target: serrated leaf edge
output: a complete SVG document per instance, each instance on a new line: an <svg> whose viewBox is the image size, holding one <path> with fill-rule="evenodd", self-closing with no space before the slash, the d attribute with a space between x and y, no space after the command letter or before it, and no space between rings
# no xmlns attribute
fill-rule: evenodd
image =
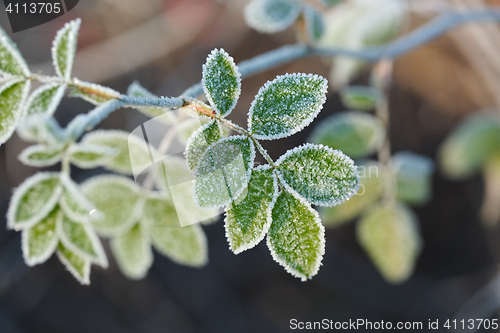
<svg viewBox="0 0 500 333"><path fill-rule="evenodd" d="M27 65L25 61L14 42L13 42L4 30L0 26L0 40L2 40L5 42L3 44L10 53L13 56L20 66L23 73L25 77L29 77L31 74ZM2 71L0 71L0 74L3 74L4 76L11 77L16 76L16 75Z"/></svg>
<svg viewBox="0 0 500 333"><path fill-rule="evenodd" d="M52 149L55 147L46 146L42 144L33 145L28 147L22 151L20 155L18 155L18 160L24 164L28 166L37 167L44 167L53 165L60 161L62 156L62 147L55 148L53 152L59 150L59 153L50 159L44 160L33 160L29 158L33 153L46 151L50 151L51 147Z"/></svg>
<svg viewBox="0 0 500 333"><path fill-rule="evenodd" d="M53 115L62 98L67 87L66 83L60 84L62 83L49 83L39 87L31 93L23 107L22 118L28 117L28 112L34 100L41 94L46 91L54 88L59 86L57 91L52 98L51 102L48 107L43 114L49 116Z"/></svg>
<svg viewBox="0 0 500 333"><path fill-rule="evenodd" d="M21 238L21 245L23 256L25 263L29 266L34 266L42 263L49 259L56 250L59 240L55 231L55 236L50 244L47 248L45 252L38 256L30 257L28 256L29 252L29 233L32 227L31 228L27 228L22 231ZM58 215L60 215L63 213L59 210Z"/></svg>
<svg viewBox="0 0 500 333"><path fill-rule="evenodd" d="M89 285L90 283L90 278L89 280L90 272L90 268L91 264L90 261L83 258L84 262L84 268L83 276L80 276L73 266L65 256L57 248L56 253L59 259L63 264L66 268L80 284L85 285Z"/></svg>
<svg viewBox="0 0 500 333"><path fill-rule="evenodd" d="M24 86L21 97L19 101L19 105L17 109L13 111L14 115L14 122L10 128L2 135L0 135L0 147L4 143L11 137L19 123L21 119L25 101L28 96L30 90L31 82L23 78L18 79L14 79L7 82L0 86L0 93L9 88L15 84L25 81Z"/></svg>
<svg viewBox="0 0 500 333"><path fill-rule="evenodd" d="M78 31L82 20L78 18L69 22L68 22L57 32L52 45L52 59L55 70L58 76L62 77L67 81L69 81L71 77L71 74L75 56L76 54L76 48ZM66 73L62 73L57 60L57 52L58 46L62 38L68 31L68 52L66 62Z"/></svg>

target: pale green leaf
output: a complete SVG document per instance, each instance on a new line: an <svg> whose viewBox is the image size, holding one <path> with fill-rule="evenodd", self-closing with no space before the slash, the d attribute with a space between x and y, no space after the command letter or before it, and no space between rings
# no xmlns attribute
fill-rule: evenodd
<svg viewBox="0 0 500 333"><path fill-rule="evenodd" d="M258 244L266 235L271 225L272 220L271 213L278 194L278 183L277 178L273 170L268 164L264 166L260 166L252 170L250 181L248 185L248 190L241 195L242 199L239 198L230 205L225 217L225 226L226 234L231 250L236 254L252 248Z"/></svg>
<svg viewBox="0 0 500 333"><path fill-rule="evenodd" d="M340 96L343 103L347 108L355 110L365 111L374 109L383 97L381 93L376 88L365 86L348 86L340 90Z"/></svg>
<svg viewBox="0 0 500 333"><path fill-rule="evenodd" d="M113 236L124 232L130 228L138 219L142 212L142 206L139 199L139 187L130 179L123 177L111 175L102 175L90 179L81 184L81 189L83 193L102 214L102 218L98 219L91 219L92 224L99 233L105 236Z"/></svg>
<svg viewBox="0 0 500 333"><path fill-rule="evenodd" d="M167 197L154 196L147 199L144 210L143 220L148 228L152 243L159 252L180 264L196 267L200 267L206 264L208 260L206 238L202 228L198 225L181 226L177 217L177 213L173 201Z"/></svg>
<svg viewBox="0 0 500 333"><path fill-rule="evenodd" d="M92 144L109 147L118 150L118 154L104 161L102 165L107 169L121 173L131 175L134 169L141 170L145 169L150 166L153 162L149 153L148 146L146 142L140 138L128 132L117 130L96 130L85 135L81 142L85 144ZM151 145L149 147L152 151L153 155L157 153Z"/></svg>
<svg viewBox="0 0 500 333"><path fill-rule="evenodd" d="M32 226L43 219L48 213L52 211L59 199L62 189L60 184L59 173L51 172L40 172L28 178L15 190L10 202L7 214L8 228L13 229L21 229L28 228Z"/></svg>
<svg viewBox="0 0 500 333"><path fill-rule="evenodd" d="M36 114L53 115L57 107L60 103L66 89L66 84L54 83L50 83L41 86L34 91L33 92L28 99L24 107L23 115L26 117Z"/></svg>
<svg viewBox="0 0 500 333"><path fill-rule="evenodd" d="M290 150L279 158L276 162L283 185L291 191L297 193L313 204L321 206L333 206L343 202L350 198L358 191L359 185L359 180L356 167L351 159L339 151L320 145L306 144Z"/></svg>
<svg viewBox="0 0 500 333"><path fill-rule="evenodd" d="M170 108L165 108L161 109L157 108L150 108L140 107L136 109L151 118L156 118L154 119L169 124L173 124L176 119L175 115L171 110ZM127 95L136 97L153 98L158 98L158 97L143 87L137 82L133 82L129 87L127 91Z"/></svg>
<svg viewBox="0 0 500 333"><path fill-rule="evenodd" d="M245 8L244 14L246 23L252 28L263 33L276 33L284 30L293 24L299 16L302 7L300 2L296 0L252 0Z"/></svg>
<svg viewBox="0 0 500 333"><path fill-rule="evenodd" d="M357 166L358 172L360 179L360 188L358 192L342 204L332 207L321 207L319 211L323 224L327 227L334 227L340 225L349 221L356 217L372 204L380 199L383 190L382 185L382 168L376 161L367 161Z"/></svg>
<svg viewBox="0 0 500 333"><path fill-rule="evenodd" d="M184 153L189 169L192 170L196 169L196 168L200 162L200 160L207 150L209 145L221 139L223 133L220 125L217 120L212 120L195 131L188 139Z"/></svg>
<svg viewBox="0 0 500 333"><path fill-rule="evenodd" d="M61 242L67 249L81 257L94 263L98 264L104 268L108 267L108 261L100 241L97 235L89 222L80 223L72 220L63 214L57 222L57 233Z"/></svg>
<svg viewBox="0 0 500 333"><path fill-rule="evenodd" d="M112 99L119 99L121 95L120 93L108 87L103 86L93 83L77 80L75 78L75 87L70 91L69 96L72 97L77 97L87 101L92 104L97 105L103 104L103 103Z"/></svg>
<svg viewBox="0 0 500 333"><path fill-rule="evenodd" d="M299 278L304 281L313 277L319 270L325 249L325 232L320 220L318 213L303 199L286 192L282 192L278 197L272 211L272 223L267 238L267 244L274 259L288 271L292 275Z"/></svg>
<svg viewBox="0 0 500 333"><path fill-rule="evenodd" d="M310 5L306 5L303 10L305 22L305 25L309 40L313 42L317 42L324 35L325 29L325 24L323 20L323 16L317 9Z"/></svg>
<svg viewBox="0 0 500 333"><path fill-rule="evenodd" d="M228 55L223 49L214 49L207 58L206 62L203 66L203 76L202 80L203 88L208 100L218 115L224 117L230 114L237 102L241 91L241 76L234 62L233 58Z"/></svg>
<svg viewBox="0 0 500 333"><path fill-rule="evenodd" d="M47 145L58 145L62 143L64 139L64 132L53 117L41 114L35 114L24 119L23 118L17 128L17 133L24 141L41 143Z"/></svg>
<svg viewBox="0 0 500 333"><path fill-rule="evenodd" d="M338 149L352 158L361 158L375 153L382 145L385 138L385 129L383 123L375 116L357 111L350 111L330 116L314 129L310 137L310 141L328 146L334 149Z"/></svg>
<svg viewBox="0 0 500 333"><path fill-rule="evenodd" d="M403 204L394 203L374 207L364 214L357 227L357 237L359 242L382 275L388 282L396 284L402 283L408 279L413 272L418 257L421 251L422 243L417 219L414 213Z"/></svg>
<svg viewBox="0 0 500 333"><path fill-rule="evenodd" d="M137 280L145 277L153 261L153 257L148 232L138 223L127 232L112 239L110 243L113 254L122 273L128 278Z"/></svg>
<svg viewBox="0 0 500 333"><path fill-rule="evenodd" d="M16 46L9 37L4 30L0 26L0 75L11 76L22 76L27 77L31 74L26 63Z"/></svg>
<svg viewBox="0 0 500 333"><path fill-rule="evenodd" d="M414 154L410 152L403 151L393 155L391 164L395 175L397 194L398 199L413 205L422 205L426 203L431 199L432 193L432 173L434 169L434 163L430 158L420 155Z"/></svg>
<svg viewBox="0 0 500 333"><path fill-rule="evenodd" d="M287 137L300 131L305 127L310 124L320 111L325 100L326 102L327 80L320 76L309 74L286 74L266 83L258 92L251 106L248 121L248 127L250 131L256 139L270 140Z"/></svg>
<svg viewBox="0 0 500 333"><path fill-rule="evenodd" d="M102 213L96 209L95 205L91 203L87 197L82 192L78 185L66 174L62 174L60 178L63 186L63 192L59 204L64 214L74 221L85 223L92 220L97 220L102 218Z"/></svg>
<svg viewBox="0 0 500 333"><path fill-rule="evenodd" d="M22 108L30 89L30 80L13 79L0 86L0 145L7 141L10 138L22 116Z"/></svg>
<svg viewBox="0 0 500 333"><path fill-rule="evenodd" d="M49 166L55 164L61 160L63 147L57 146L35 145L30 146L22 151L18 158L22 163L29 166L38 167L44 167Z"/></svg>
<svg viewBox="0 0 500 333"><path fill-rule="evenodd" d="M96 144L84 143L72 145L68 151L69 157L70 162L80 168L85 169L96 168L96 167L105 165L110 159L118 154L119 150L108 146L104 146Z"/></svg>
<svg viewBox="0 0 500 333"><path fill-rule="evenodd" d="M440 148L439 159L443 172L450 178L458 179L465 178L471 175L481 168L489 157L500 152L500 117L492 113L479 113L471 116L467 118L458 125L446 139Z"/></svg>
<svg viewBox="0 0 500 333"><path fill-rule="evenodd" d="M24 229L22 232L22 250L24 259L27 265L32 266L45 262L54 252L58 243L58 239L56 231L56 222L61 213L59 207L55 206L51 212L39 222L30 228Z"/></svg>
<svg viewBox="0 0 500 333"><path fill-rule="evenodd" d="M58 31L52 45L52 59L57 75L63 78L67 81L69 81L71 77L71 73L76 53L78 33L80 27L81 21L79 18L65 24L63 28Z"/></svg>
<svg viewBox="0 0 500 333"><path fill-rule="evenodd" d="M250 177L250 172L255 154L253 144L248 138L241 136L234 136L228 138L222 139L210 146L201 158L198 166L195 171L194 200L199 208L208 209L218 208L227 205L232 201L239 196L246 187Z"/></svg>
<svg viewBox="0 0 500 333"><path fill-rule="evenodd" d="M90 261L85 258L78 255L67 248L59 241L57 248L57 254L60 261L64 264L66 268L81 284L86 285L90 284L90 278L89 280L90 272Z"/></svg>

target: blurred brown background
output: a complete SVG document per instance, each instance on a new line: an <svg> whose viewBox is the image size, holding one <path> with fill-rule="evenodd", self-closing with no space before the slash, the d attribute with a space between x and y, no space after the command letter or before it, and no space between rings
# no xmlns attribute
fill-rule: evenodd
<svg viewBox="0 0 500 333"><path fill-rule="evenodd" d="M158 255L147 278L138 282L128 280L121 275L112 259L109 270L92 267L90 287L81 287L54 257L42 265L30 268L23 263L19 234L0 227L0 332L48 332L52 333L95 332L288 332L290 319L312 321L326 318L338 321L361 318L376 321L423 321L452 318L457 310L470 311L477 309L470 299L493 278L500 255L498 229L484 229L477 217L484 189L480 175L465 182L449 182L437 171L434 176L434 198L429 204L416 210L421 223L425 246L413 277L403 285L392 286L383 281L356 242L353 223L327 231L326 253L320 273L310 281L303 283L292 277L273 261L264 242L252 250L236 256L228 249L222 221L205 228L209 239L210 265L200 270L181 267ZM67 21L76 17L83 18L74 75L84 80L104 84L122 92L135 80L158 95L176 96L201 79L201 67L208 53L215 47L224 47L238 62L294 41L293 31L270 35L261 35L247 28L241 15L245 0L81 0L78 6L63 17L35 28L11 35L33 70L52 75L50 48L55 32ZM500 31L497 24L469 25L454 30L443 37L403 57L396 62L391 102L391 139L394 151L408 150L434 158L439 144L455 124L466 115L482 108L500 107ZM12 189L37 170L22 165L16 157L28 144L14 137L0 148L0 216L4 219ZM249 104L260 86L277 75L287 72L307 72L328 75L328 64L320 59L312 58L281 67L243 81L243 94L231 117L236 123L245 124ZM289 148L304 142L313 126L326 116L344 110L335 92L330 90L328 100L319 118L309 128L290 138L265 144L272 157L277 158ZM131 130L147 119L133 110L120 110L103 122L100 127ZM93 106L81 100L66 98L56 113L57 120L64 125L77 114L90 110ZM446 4L457 8L500 5L499 0L448 0ZM433 17L426 10L412 14L408 31ZM491 292L477 304L492 302L488 316L497 317L498 298ZM89 171L73 169L76 181L81 181L103 170ZM0 25L10 33L3 5L0 4ZM356 83L367 83L365 74L356 79Z"/></svg>

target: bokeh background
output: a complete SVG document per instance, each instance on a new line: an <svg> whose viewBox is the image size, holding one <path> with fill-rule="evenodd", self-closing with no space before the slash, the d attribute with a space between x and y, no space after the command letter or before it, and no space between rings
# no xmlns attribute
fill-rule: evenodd
<svg viewBox="0 0 500 333"><path fill-rule="evenodd" d="M362 318L373 321L420 321L452 319L459 310L473 318L497 318L500 293L497 271L500 255L499 228L484 228L478 216L483 194L483 182L480 175L461 182L448 181L438 170L434 173L433 198L429 204L415 209L420 221L425 245L412 278L402 285L389 285L383 280L356 241L354 222L327 231L326 253L319 274L305 283L291 276L273 261L264 241L254 249L235 256L227 247L222 220L205 228L209 242L210 264L201 270L182 267L155 253L155 261L146 279L131 281L122 276L113 258L107 271L93 265L90 286L81 286L54 257L44 264L30 268L24 264L20 247L20 234L0 226L0 332L100 333L119 332L289 332L289 320L313 321L325 318L337 321ZM34 72L53 73L50 57L50 46L55 33L65 22L77 17L82 18L74 75L82 80L104 84L123 93L134 79L158 95L176 96L201 79L201 66L211 49L223 47L238 62L296 40L293 30L267 36L246 27L242 14L245 0L81 0L77 7L62 17L38 27L11 35ZM500 31L495 23L461 27L396 61L390 100L391 116L391 141L394 152L407 150L434 158L440 143L462 118L480 109L500 107ZM5 225L5 215L12 189L37 170L22 165L16 157L28 145L15 136L0 148L0 225ZM277 75L289 72L307 72L328 76L329 62L315 57L277 68L244 80L242 97L231 117L236 123L245 124L248 108L259 87ZM312 128L327 116L344 110L335 91L330 89L327 102L318 119L302 132L289 138L264 144L274 158L305 141ZM117 111L99 126L132 130L147 119L135 110ZM65 98L56 113L57 120L64 126L76 115L90 110L93 106L79 99ZM467 0L450 0L443 3L457 7L481 7L487 5L500 5L499 1ZM406 30L412 30L433 17L423 10L412 14ZM78 182L104 170L85 171L74 168L73 175ZM10 33L4 7L0 3L0 25ZM368 83L368 72L355 79L358 84Z"/></svg>

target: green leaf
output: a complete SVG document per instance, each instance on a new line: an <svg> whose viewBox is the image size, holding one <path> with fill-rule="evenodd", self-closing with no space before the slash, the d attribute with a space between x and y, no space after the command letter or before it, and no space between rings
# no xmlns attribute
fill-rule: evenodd
<svg viewBox="0 0 500 333"><path fill-rule="evenodd" d="M40 221L50 213L58 201L61 193L61 187L59 177L59 173L49 172L40 172L28 178L15 190L10 202L7 214L8 229L21 229L28 228Z"/></svg>
<svg viewBox="0 0 500 333"><path fill-rule="evenodd" d="M66 174L62 174L60 178L63 188L63 192L59 204L63 212L67 217L76 222L85 223L89 221L95 221L103 218L102 213L96 209L95 205L83 194L79 186Z"/></svg>
<svg viewBox="0 0 500 333"><path fill-rule="evenodd" d="M90 261L83 257L82 257L68 249L60 242L59 242L57 250L57 254L60 261L64 264L67 269L81 284L86 285L90 284L90 278L89 280L90 270Z"/></svg>
<svg viewBox="0 0 500 333"><path fill-rule="evenodd" d="M191 135L188 140L186 146L184 153L189 169L192 170L196 169L196 168L200 162L200 160L207 150L209 145L221 139L223 133L220 125L217 120L213 120L202 126Z"/></svg>
<svg viewBox="0 0 500 333"><path fill-rule="evenodd" d="M358 191L359 185L359 179L356 167L351 159L339 151L320 145L306 144L290 150L279 158L276 162L279 172L279 176L282 180L284 186L290 191L295 192L313 204L321 206L333 206L343 202L350 198Z"/></svg>
<svg viewBox="0 0 500 333"><path fill-rule="evenodd" d="M230 114L237 102L241 91L241 75L238 71L233 59L229 54L222 49L214 49L207 58L206 62L203 66L203 76L202 80L203 88L208 100L218 115L224 117Z"/></svg>
<svg viewBox="0 0 500 333"><path fill-rule="evenodd" d="M340 90L340 96L343 103L347 108L355 110L365 111L374 109L383 97L379 90L375 88L366 86L348 86Z"/></svg>
<svg viewBox="0 0 500 333"><path fill-rule="evenodd" d="M52 56L53 62L57 75L63 78L67 81L69 81L71 77L71 73L76 52L78 33L81 21L79 18L65 24L63 28L58 31L53 42L52 51Z"/></svg>
<svg viewBox="0 0 500 333"><path fill-rule="evenodd" d="M128 278L137 280L145 277L153 261L153 257L149 237L147 231L138 223L127 232L112 239L110 243L113 254L122 273Z"/></svg>
<svg viewBox="0 0 500 333"><path fill-rule="evenodd" d="M112 99L119 99L121 95L120 93L108 87L75 79L75 87L70 91L69 96L74 97L80 98L92 104L97 105L103 104L103 103Z"/></svg>
<svg viewBox="0 0 500 333"><path fill-rule="evenodd" d="M208 262L207 249L207 243L205 235L202 229L199 225L181 226L178 219L175 207L172 200L167 197L155 196L147 199L145 206L143 220L148 228L152 243L159 252L180 264L196 267L204 266Z"/></svg>
<svg viewBox="0 0 500 333"><path fill-rule="evenodd" d="M82 223L73 221L65 215L61 215L61 218L57 222L57 233L62 244L72 252L85 259L91 262L98 264L104 268L108 268L108 261L98 237L89 222Z"/></svg>
<svg viewBox="0 0 500 333"><path fill-rule="evenodd" d="M37 114L53 115L57 107L60 103L66 89L66 84L54 83L50 83L41 86L34 91L30 96L25 104L23 113L25 117Z"/></svg>
<svg viewBox="0 0 500 333"><path fill-rule="evenodd" d="M7 141L11 136L15 129L15 128L22 116L22 107L28 95L30 87L30 80L14 79L0 86L0 145Z"/></svg>
<svg viewBox="0 0 500 333"><path fill-rule="evenodd" d="M262 33L275 33L285 30L295 22L299 16L302 7L300 2L295 0L252 0L245 8L244 14L246 23L252 28Z"/></svg>
<svg viewBox="0 0 500 333"><path fill-rule="evenodd" d="M382 168L376 161L367 161L357 166L358 173L360 178L360 190L348 200L341 204L333 207L321 207L319 211L323 224L327 227L334 227L340 225L349 221L356 217L372 204L380 199L383 190L382 177L381 173L383 172Z"/></svg>
<svg viewBox="0 0 500 333"><path fill-rule="evenodd" d="M253 144L246 138L242 136L234 136L220 140L212 145L201 158L198 166L195 171L194 199L199 208L208 209L218 208L227 205L232 201L239 196L246 187L250 177L250 172L255 155Z"/></svg>
<svg viewBox="0 0 500 333"><path fill-rule="evenodd" d="M249 114L248 125L249 131L254 135L255 139L270 140L287 137L300 131L305 127L310 124L320 111L325 100L326 102L327 80L320 76L309 74L287 74L278 77L272 81L268 82L260 89L252 103Z"/></svg>
<svg viewBox="0 0 500 333"><path fill-rule="evenodd" d="M325 30L325 25L322 14L311 5L304 5L304 15L306 30L310 41L315 42L321 39L324 34Z"/></svg>
<svg viewBox="0 0 500 333"><path fill-rule="evenodd" d="M375 116L357 111L350 111L330 116L314 129L309 139L310 141L328 146L334 149L338 149L350 157L355 159L365 157L374 153L380 148L384 141L385 137L385 128L382 122Z"/></svg>
<svg viewBox="0 0 500 333"><path fill-rule="evenodd" d="M148 144L140 138L128 132L117 130L96 130L85 135L81 142L84 144L93 144L113 148L119 151L116 155L108 159L101 164L105 167L110 170L129 175L134 174L134 169L139 170L143 170L150 166L153 162L149 153ZM156 152L152 146L149 146L155 156Z"/></svg>
<svg viewBox="0 0 500 333"><path fill-rule="evenodd" d="M156 108L150 108L140 107L136 109L151 118L158 120L167 124L173 124L176 119L175 115L171 110L170 108L164 108L160 109ZM135 97L154 98L158 98L158 97L143 87L137 82L133 82L129 87L127 91L127 95Z"/></svg>
<svg viewBox="0 0 500 333"><path fill-rule="evenodd" d="M104 146L96 144L81 143L71 146L68 152L70 162L80 168L84 169L88 169L95 168L99 166L106 165L106 162L119 153L119 150L108 146Z"/></svg>
<svg viewBox="0 0 500 333"><path fill-rule="evenodd" d="M22 246L23 256L27 265L32 266L45 262L54 252L58 243L58 239L56 231L56 222L59 217L60 219L60 210L58 206L55 206L53 210L44 218L39 222L30 228L24 229L22 232Z"/></svg>
<svg viewBox="0 0 500 333"><path fill-rule="evenodd" d="M434 163L430 158L404 151L393 155L391 164L395 175L397 194L398 199L413 205L422 205L427 203L430 199L432 195L432 173L434 169Z"/></svg>
<svg viewBox="0 0 500 333"><path fill-rule="evenodd" d="M9 37L4 30L0 26L0 75L11 76L22 76L26 77L30 76L30 72L26 63L16 46Z"/></svg>
<svg viewBox="0 0 500 333"><path fill-rule="evenodd" d="M325 249L325 232L320 220L318 213L303 199L286 192L282 192L278 197L272 211L272 223L267 238L267 244L275 261L284 267L286 271L304 281L313 277L318 272Z"/></svg>
<svg viewBox="0 0 500 333"><path fill-rule="evenodd" d="M278 182L275 174L269 165L264 165L253 169L247 191L243 192L241 201L237 202L239 198L230 205L228 210L225 215L225 225L226 235L231 249L236 255L255 246L265 237L271 225L272 220L271 213L278 194Z"/></svg>
<svg viewBox="0 0 500 333"><path fill-rule="evenodd" d="M80 185L83 193L95 206L103 215L102 219L92 220L92 224L99 233L105 236L114 236L129 230L142 213L142 206L139 199L139 188L134 182L127 178L113 175L104 175L91 178Z"/></svg>
<svg viewBox="0 0 500 333"><path fill-rule="evenodd" d="M422 243L417 219L413 212L404 205L396 203L377 206L367 211L357 225L357 237L359 242L382 275L388 282L396 284L402 283L410 277L414 269L418 257L421 251Z"/></svg>
<svg viewBox="0 0 500 333"><path fill-rule="evenodd" d="M492 113L481 113L470 116L459 124L446 139L440 148L439 155L439 159L443 172L449 177L455 179L462 179L472 175L483 166L490 156L497 154L500 150L500 117Z"/></svg>
<svg viewBox="0 0 500 333"><path fill-rule="evenodd" d="M62 152L63 147L57 146L33 145L23 150L21 154L17 157L21 162L26 165L36 167L44 167L48 166L53 165L60 161L62 156L63 150Z"/></svg>

